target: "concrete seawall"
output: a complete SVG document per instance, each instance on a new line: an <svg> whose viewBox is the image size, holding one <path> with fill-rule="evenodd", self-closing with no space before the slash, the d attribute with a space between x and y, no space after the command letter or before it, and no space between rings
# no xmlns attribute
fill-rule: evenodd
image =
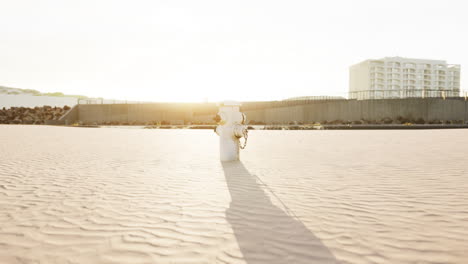
<svg viewBox="0 0 468 264"><path fill-rule="evenodd" d="M389 118L395 120L399 117L414 119L422 118L426 121L437 120L449 120L468 121L467 101L462 98L444 99L428 98L430 99L395 99L373 100L340 100L318 101L287 101L265 102L247 102L242 105L242 111L246 113L248 121L262 122L268 124L286 124L292 122L306 123L341 120L345 121L366 120L380 120L384 118ZM79 122L93 124L112 123L129 123L168 122L174 124L183 124L201 122L210 123L217 112L217 106L213 103L154 103L150 104L98 104L78 105L75 112L66 120L68 124Z"/></svg>
<svg viewBox="0 0 468 264"><path fill-rule="evenodd" d="M85 123L107 123L105 122L132 123L163 122L164 121L176 124L182 124L195 121L194 115L200 116L200 122L208 122L208 117L212 118L217 111L216 104L169 103L150 103L146 104L100 104L78 105L78 121Z"/></svg>
<svg viewBox="0 0 468 264"><path fill-rule="evenodd" d="M434 120L468 120L467 102L459 99L392 99L390 100L347 100L318 102L294 106L276 107L252 110L244 110L249 120L259 121L266 123L287 123L293 121L301 122L305 123L340 120L346 121L363 120L380 120L384 118L389 118L394 120L400 117L415 119L421 118L427 121Z"/></svg>

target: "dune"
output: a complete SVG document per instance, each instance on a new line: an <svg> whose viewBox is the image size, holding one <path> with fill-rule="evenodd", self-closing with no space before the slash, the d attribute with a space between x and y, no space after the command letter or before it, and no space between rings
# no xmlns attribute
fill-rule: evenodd
<svg viewBox="0 0 468 264"><path fill-rule="evenodd" d="M0 125L0 263L237 263L241 264L284 263L468 263L468 166L466 162L466 130L314 131L251 131L247 148L241 152L241 162L219 162L218 137L210 130L161 130Z"/></svg>
<svg viewBox="0 0 468 264"><path fill-rule="evenodd" d="M36 96L29 94L20 94L16 95L2 94L0 92L0 108L21 107L31 107L33 108L38 106L41 107L45 105L61 107L66 106L64 105L72 106L76 105L79 99L75 97L65 97L43 96Z"/></svg>

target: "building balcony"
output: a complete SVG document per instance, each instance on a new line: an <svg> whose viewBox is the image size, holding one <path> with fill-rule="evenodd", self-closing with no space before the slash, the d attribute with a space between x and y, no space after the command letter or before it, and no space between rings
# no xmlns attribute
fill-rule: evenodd
<svg viewBox="0 0 468 264"><path fill-rule="evenodd" d="M371 62L370 65L370 66L379 67L384 67L385 65L385 63L383 62L379 62L373 61L375 62Z"/></svg>
<svg viewBox="0 0 468 264"><path fill-rule="evenodd" d="M403 75L403 78L406 79L415 79L416 77L416 75L414 74L407 74Z"/></svg>
<svg viewBox="0 0 468 264"><path fill-rule="evenodd" d="M375 86L370 86L371 90L383 90L384 88L384 86L382 85L373 85Z"/></svg>
<svg viewBox="0 0 468 264"><path fill-rule="evenodd" d="M402 72L405 73L414 73L417 71L414 69L403 69Z"/></svg>
<svg viewBox="0 0 468 264"><path fill-rule="evenodd" d="M460 69L460 65L456 64L448 64L447 67L449 69L459 70Z"/></svg>
<svg viewBox="0 0 468 264"><path fill-rule="evenodd" d="M413 85L407 85L403 86L403 89L408 90L414 90L415 88L415 86Z"/></svg>
<svg viewBox="0 0 468 264"><path fill-rule="evenodd" d="M374 67L370 69L373 71L376 72L384 72L384 68L382 67Z"/></svg>
<svg viewBox="0 0 468 264"><path fill-rule="evenodd" d="M400 74L388 74L387 77L389 79L400 79L401 75L400 77Z"/></svg>
<svg viewBox="0 0 468 264"><path fill-rule="evenodd" d="M387 65L387 67L396 68L401 66L402 65L398 62L388 62Z"/></svg>

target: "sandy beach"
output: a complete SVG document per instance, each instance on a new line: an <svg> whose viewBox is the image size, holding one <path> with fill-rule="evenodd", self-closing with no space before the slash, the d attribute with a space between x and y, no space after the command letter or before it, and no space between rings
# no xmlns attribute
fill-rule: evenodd
<svg viewBox="0 0 468 264"><path fill-rule="evenodd" d="M218 137L210 130L159 130L104 128L75 128L65 127L0 125L0 263L236 263L240 264L281 263L468 263L468 139L466 129L446 130L283 131L251 131L247 148L241 152L241 161L220 163L218 151Z"/></svg>

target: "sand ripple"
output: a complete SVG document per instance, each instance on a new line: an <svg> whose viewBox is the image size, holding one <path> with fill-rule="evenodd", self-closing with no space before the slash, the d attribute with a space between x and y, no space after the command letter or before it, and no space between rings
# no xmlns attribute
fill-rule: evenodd
<svg viewBox="0 0 468 264"><path fill-rule="evenodd" d="M218 161L217 137L210 131L160 130L90 129L37 126L0 126L0 263L319 263L468 263L468 167L465 163L467 139L464 130L400 131L253 131L241 162L222 163Z"/></svg>

